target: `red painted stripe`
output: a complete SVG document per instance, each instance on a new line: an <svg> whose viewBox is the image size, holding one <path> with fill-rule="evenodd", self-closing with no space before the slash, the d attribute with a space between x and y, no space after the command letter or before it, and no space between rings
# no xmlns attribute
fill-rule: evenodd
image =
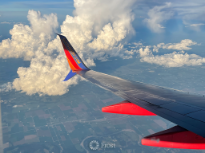
<svg viewBox="0 0 205 153"><path fill-rule="evenodd" d="M124 102L123 100L123 102L108 106L102 108L102 112L114 113L121 114L133 115L146 116L153 116L157 115L153 113L135 104L131 103L130 102L125 100Z"/></svg>
<svg viewBox="0 0 205 153"><path fill-rule="evenodd" d="M63 45L64 51L67 57L75 68L77 70L82 70L78 65L74 59L73 58L69 51L68 51L64 45L63 43Z"/></svg>
<svg viewBox="0 0 205 153"><path fill-rule="evenodd" d="M74 71L78 71L77 70L72 64L68 58L67 59L67 60L71 69Z"/></svg>
<svg viewBox="0 0 205 153"><path fill-rule="evenodd" d="M67 57L75 68L79 70L82 70L75 61L72 56L69 52L70 51L66 50L65 51Z"/></svg>
<svg viewBox="0 0 205 153"><path fill-rule="evenodd" d="M190 131L181 131L183 132L169 133L156 136L143 138L141 141L142 145L144 145L156 147L176 148L185 149L197 149L202 150L200 149L205 149L205 138L202 137Z"/></svg>

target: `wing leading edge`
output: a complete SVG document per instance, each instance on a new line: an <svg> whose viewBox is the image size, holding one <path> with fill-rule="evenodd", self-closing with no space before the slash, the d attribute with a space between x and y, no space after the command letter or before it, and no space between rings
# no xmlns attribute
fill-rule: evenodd
<svg viewBox="0 0 205 153"><path fill-rule="evenodd" d="M112 76L102 73L91 70L85 66L85 65L65 37L61 35L58 35L62 41L63 47L73 74L71 77L75 74L77 74L89 81L93 83L106 90L110 91L116 95L126 100L127 103L108 106L104 112L121 113L121 114L140 115L137 112L141 111L145 115L158 115L172 122L177 124L179 127L191 132L190 136L194 137L199 136L200 141L192 139L193 142L189 141L190 142L173 143L170 145L171 141L175 141L176 139L161 139L161 136L155 136L157 140L157 143L144 143L147 142L152 142L147 140L154 137L149 136L141 141L145 145L176 148L193 149L205 149L205 116L205 98L201 96L188 94L188 93L176 90L146 84L139 82L133 82L122 79L118 77ZM176 131L170 130L170 133L166 132L165 136L169 136L173 137L177 135L183 136L187 136L187 133L182 131ZM193 143L192 147L186 147L192 145L184 145ZM128 104L130 103L135 104L136 106ZM112 111L108 110L108 107L112 109ZM202 144L198 147L197 143ZM66 77L67 81L70 77ZM169 143L164 143L165 140ZM70 47L66 47L67 44ZM81 65L78 65L80 61ZM117 110L113 111L113 108ZM75 52L73 54L70 52ZM69 52L71 56L68 55ZM180 132L180 134L175 134ZM160 144L163 142L162 146Z"/></svg>

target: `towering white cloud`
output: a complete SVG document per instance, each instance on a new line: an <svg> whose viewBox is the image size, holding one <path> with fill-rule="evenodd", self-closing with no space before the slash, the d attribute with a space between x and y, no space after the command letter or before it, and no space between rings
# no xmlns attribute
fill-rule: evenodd
<svg viewBox="0 0 205 153"><path fill-rule="evenodd" d="M56 29L58 26L57 15L52 13L53 14L47 15L45 15L41 16L41 13L39 11L37 12L33 10L29 10L28 13L27 17L30 22L32 30L32 32L36 35L40 35L42 33L46 34L44 35L49 35L53 34L53 33Z"/></svg>
<svg viewBox="0 0 205 153"><path fill-rule="evenodd" d="M41 16L40 12L35 12L37 11L30 10L27 17L30 22L31 26L20 24L15 24L12 30L10 30L10 33L12 37L4 40L0 43L0 57L3 58L23 58L26 60L30 60L35 56L35 52L37 51L41 51L44 49L51 39L53 32L58 27L57 16L53 14Z"/></svg>
<svg viewBox="0 0 205 153"><path fill-rule="evenodd" d="M169 11L162 11L165 9L169 8L171 5L171 3L166 3L165 5L159 6L155 6L147 12L149 18L144 19L144 23L145 22L149 29L156 33L158 33L162 32L164 27L162 25L163 22L169 19L170 19L170 18L173 14L173 12Z"/></svg>
<svg viewBox="0 0 205 153"><path fill-rule="evenodd" d="M133 15L131 13L131 7L133 3L133 0L124 1L122 0L112 0L114 1L104 0L97 1L91 0L86 1L84 0L75 0L74 7L75 5L76 9L74 13L75 14L74 18L68 15L67 14L66 19L61 27L61 30L64 35L68 37L72 44L80 53L80 54L86 52L86 54L94 58L101 57L106 51L106 54L110 54L112 56L117 56L121 53L115 54L112 52L116 52L116 49L119 50L122 48L120 42L122 40L131 32L133 32L133 29L131 23L133 19ZM93 50L92 54L87 54L88 50Z"/></svg>
<svg viewBox="0 0 205 153"><path fill-rule="evenodd" d="M11 39L3 40L0 46L0 58L23 58L26 60L30 60L31 62L29 67L22 67L18 68L17 73L19 77L14 80L11 87L16 90L25 92L30 95L35 93L53 95L61 95L67 92L70 86L77 84L80 78L75 76L71 80L64 82L62 81L66 76L70 69L63 51L62 46L58 37L54 38L54 32L58 26L57 17L55 14L45 15L42 16L40 12L33 11L29 11L27 16L31 26L20 24L16 24L10 32L12 36ZM75 0L74 5L76 9L74 12L74 16L67 15L65 20L61 26L61 33L66 36L78 53L88 67L95 65L94 60L92 60L97 58L102 60L106 60L107 56L118 56L125 57L124 54L129 54L124 51L123 46L120 42L133 30L131 23L133 16L131 13L131 7L133 3L133 0L124 1L122 0L112 0L114 1L102 0L97 1L93 0Z"/></svg>
<svg viewBox="0 0 205 153"><path fill-rule="evenodd" d="M57 58L52 58L51 56L43 55L44 56L39 55L39 57L34 58L31 60L31 64L29 68L20 67L17 72L20 78L16 78L13 83L13 87L17 90L21 90L25 92L30 95L35 93L51 95L61 95L67 92L68 90L68 86L77 84L77 82L79 78L78 77L74 77L70 80L65 82L63 82L63 77L64 79L70 69L68 66L67 60L63 57L66 55L61 54L56 57Z"/></svg>

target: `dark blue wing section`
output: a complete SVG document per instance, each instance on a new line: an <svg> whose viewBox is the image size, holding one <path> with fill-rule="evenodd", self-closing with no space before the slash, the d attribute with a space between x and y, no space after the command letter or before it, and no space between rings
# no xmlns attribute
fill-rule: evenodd
<svg viewBox="0 0 205 153"><path fill-rule="evenodd" d="M144 84L140 82L132 82L113 76L97 72L90 70L86 71L81 71L77 72L80 76L103 88L112 92L122 98L136 104L137 105L174 123L205 138L205 99L203 96L195 95L188 94L188 93L176 90L164 88L162 87Z"/></svg>

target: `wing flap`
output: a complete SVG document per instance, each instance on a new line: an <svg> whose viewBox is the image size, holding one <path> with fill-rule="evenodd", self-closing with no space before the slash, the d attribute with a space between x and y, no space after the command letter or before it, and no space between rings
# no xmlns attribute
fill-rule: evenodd
<svg viewBox="0 0 205 153"><path fill-rule="evenodd" d="M176 126L167 130L160 132L154 134L146 137L141 140L142 145L144 145L158 147L176 148L183 149L205 149L205 138L202 137L192 132L180 127L181 126Z"/></svg>
<svg viewBox="0 0 205 153"><path fill-rule="evenodd" d="M193 112L189 114L186 115L188 116L195 119L205 122L205 111L195 111L197 112Z"/></svg>
<svg viewBox="0 0 205 153"><path fill-rule="evenodd" d="M123 114L131 115L146 116L153 116L157 115L141 107L137 106L137 105L126 100L124 101L123 101L119 103L112 105L107 106L102 108L102 112L112 113Z"/></svg>
<svg viewBox="0 0 205 153"><path fill-rule="evenodd" d="M160 106L169 110L177 112L183 115L193 112L195 112L201 110L201 108L194 107L178 103L172 102L174 103L163 104L165 105L160 105ZM182 108L184 109L181 109Z"/></svg>

